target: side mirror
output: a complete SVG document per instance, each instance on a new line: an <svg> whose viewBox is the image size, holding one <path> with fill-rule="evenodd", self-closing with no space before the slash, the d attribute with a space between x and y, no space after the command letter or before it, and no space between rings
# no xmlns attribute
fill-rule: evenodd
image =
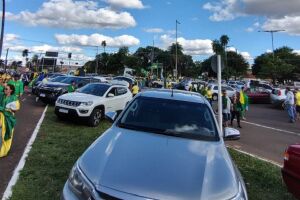
<svg viewBox="0 0 300 200"><path fill-rule="evenodd" d="M240 138L240 131L236 129L227 127L225 128L224 129L224 140L239 140Z"/></svg>
<svg viewBox="0 0 300 200"><path fill-rule="evenodd" d="M118 115L117 112L109 112L105 114L105 118L112 123L115 123L113 122L117 119Z"/></svg>
<svg viewBox="0 0 300 200"><path fill-rule="evenodd" d="M116 96L114 94L110 93L106 96L110 98Z"/></svg>

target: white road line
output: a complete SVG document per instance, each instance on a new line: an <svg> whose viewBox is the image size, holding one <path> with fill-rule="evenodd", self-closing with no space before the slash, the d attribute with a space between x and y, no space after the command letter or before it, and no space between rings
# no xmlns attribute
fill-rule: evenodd
<svg viewBox="0 0 300 200"><path fill-rule="evenodd" d="M31 137L27 144L23 154L18 164L13 173L13 175L10 180L6 189L3 195L2 200L6 200L10 198L12 194L12 190L17 181L18 180L20 171L22 170L25 164L26 160L27 157L31 149L32 145L36 138L37 134L44 119L48 106L46 106L41 117L38 122L36 127L33 132Z"/></svg>
<svg viewBox="0 0 300 200"><path fill-rule="evenodd" d="M227 147L228 147L235 150L239 152L247 155L260 160L266 162L270 163L271 164L275 165L281 168L283 167L282 165L274 161L258 156L244 151L236 148L230 145L227 145Z"/></svg>
<svg viewBox="0 0 300 200"><path fill-rule="evenodd" d="M273 130L280 132L282 132L298 136L300 136L300 133L298 133L294 132L281 129L270 127L263 125L258 124L246 121L242 121L240 122L252 125L259 127L260 127Z"/></svg>

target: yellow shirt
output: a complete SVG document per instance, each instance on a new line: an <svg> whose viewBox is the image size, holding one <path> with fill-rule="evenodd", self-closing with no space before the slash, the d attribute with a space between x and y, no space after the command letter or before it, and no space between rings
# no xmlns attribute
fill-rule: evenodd
<svg viewBox="0 0 300 200"><path fill-rule="evenodd" d="M139 87L136 85L135 84L132 88L132 92L133 94L137 94L139 91Z"/></svg>
<svg viewBox="0 0 300 200"><path fill-rule="evenodd" d="M300 106L300 92L297 92L296 95L296 105L299 106Z"/></svg>
<svg viewBox="0 0 300 200"><path fill-rule="evenodd" d="M210 99L212 98L212 92L209 88L207 91L207 98Z"/></svg>

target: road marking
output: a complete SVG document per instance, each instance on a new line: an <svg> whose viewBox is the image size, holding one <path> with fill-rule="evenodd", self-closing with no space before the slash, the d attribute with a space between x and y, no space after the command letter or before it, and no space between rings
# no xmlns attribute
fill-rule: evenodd
<svg viewBox="0 0 300 200"><path fill-rule="evenodd" d="M252 125L259 127L260 127L273 130L286 133L298 136L300 136L300 133L298 133L294 132L281 129L270 127L263 125L258 124L246 121L242 121L242 123L244 123Z"/></svg>
<svg viewBox="0 0 300 200"><path fill-rule="evenodd" d="M240 149L234 148L236 147L229 145L225 145L228 147L232 149L234 149L234 150L247 155L260 160L266 162L270 163L271 164L275 165L281 168L283 167L282 165L274 161L258 156L247 152Z"/></svg>
<svg viewBox="0 0 300 200"><path fill-rule="evenodd" d="M24 167L26 160L27 157L30 151L38 133L41 125L44 119L46 111L47 111L48 107L48 105L47 105L43 112L41 117L38 122L36 127L33 132L31 137L27 144L23 154L18 164L13 173L13 175L10 180L3 195L2 200L6 200L10 198L12 194L12 189L15 185L19 177L20 172Z"/></svg>

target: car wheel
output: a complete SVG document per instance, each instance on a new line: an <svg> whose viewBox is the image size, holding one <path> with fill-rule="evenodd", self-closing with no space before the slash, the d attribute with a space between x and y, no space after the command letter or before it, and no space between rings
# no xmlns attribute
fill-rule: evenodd
<svg viewBox="0 0 300 200"><path fill-rule="evenodd" d="M98 126L100 123L101 118L102 120L102 110L100 109L96 109L98 108L94 109L89 118L88 122L89 126L94 127Z"/></svg>
<svg viewBox="0 0 300 200"><path fill-rule="evenodd" d="M213 97L213 101L217 101L218 99L218 95L217 94L213 94L212 99Z"/></svg>

